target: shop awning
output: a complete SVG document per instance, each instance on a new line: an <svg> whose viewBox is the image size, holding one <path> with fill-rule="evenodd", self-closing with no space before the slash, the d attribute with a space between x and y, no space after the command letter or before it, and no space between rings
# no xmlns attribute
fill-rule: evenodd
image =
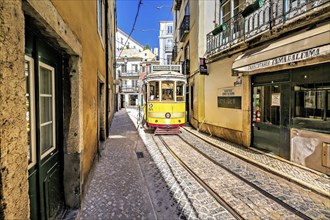
<svg viewBox="0 0 330 220"><path fill-rule="evenodd" d="M233 64L232 68L234 73L239 73L254 72L281 65L286 64L295 63L301 61L308 60L317 57L325 56L330 54L330 24L328 24L309 31L293 36L287 38L270 44L245 53L236 58Z"/></svg>

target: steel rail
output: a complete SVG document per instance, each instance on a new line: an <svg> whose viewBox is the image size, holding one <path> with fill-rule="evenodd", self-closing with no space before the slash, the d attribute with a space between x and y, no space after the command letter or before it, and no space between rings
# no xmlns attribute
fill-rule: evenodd
<svg viewBox="0 0 330 220"><path fill-rule="evenodd" d="M178 157L161 136L158 136L159 139L167 150L172 156L188 173L214 198L214 200L217 202L225 209L231 214L232 214L235 219L242 220L244 219L240 214L223 199L204 181L191 169L190 169L188 165L187 165Z"/></svg>
<svg viewBox="0 0 330 220"><path fill-rule="evenodd" d="M220 167L228 172L234 176L247 184L268 198L274 201L286 209L303 219L307 220L311 220L313 219L301 212L295 208L284 202L275 196L266 191L238 174L228 168L201 151L191 144L189 142L179 135L178 136L178 137L196 151L207 159ZM201 140L205 141L202 139L201 139Z"/></svg>

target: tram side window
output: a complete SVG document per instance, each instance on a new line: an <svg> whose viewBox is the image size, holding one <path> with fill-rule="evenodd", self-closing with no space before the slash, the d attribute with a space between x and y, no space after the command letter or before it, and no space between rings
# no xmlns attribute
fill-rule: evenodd
<svg viewBox="0 0 330 220"><path fill-rule="evenodd" d="M299 85L295 86L295 117L306 118L314 119L325 120L330 117L330 84L322 85L309 84L307 85Z"/></svg>
<svg viewBox="0 0 330 220"><path fill-rule="evenodd" d="M150 101L159 100L159 82L157 81L152 81L154 82L150 82L149 85L149 98L148 100Z"/></svg>
<svg viewBox="0 0 330 220"><path fill-rule="evenodd" d="M179 82L178 80L176 87L176 96L177 100L175 101L184 101L184 84L183 82Z"/></svg>
<svg viewBox="0 0 330 220"><path fill-rule="evenodd" d="M167 101L174 101L174 97L173 93L174 89L174 82L172 81L163 81L162 84L162 100Z"/></svg>

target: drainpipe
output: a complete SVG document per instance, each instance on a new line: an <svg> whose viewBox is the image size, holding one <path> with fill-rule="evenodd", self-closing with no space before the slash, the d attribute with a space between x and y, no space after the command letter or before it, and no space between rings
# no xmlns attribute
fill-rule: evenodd
<svg viewBox="0 0 330 220"><path fill-rule="evenodd" d="M109 23L108 19L109 7L108 1L105 1L105 30L105 51L106 69L106 73L105 77L106 81L106 92L105 96L106 102L106 137L110 136L109 135L109 90L110 92L109 85L109 51L109 28Z"/></svg>

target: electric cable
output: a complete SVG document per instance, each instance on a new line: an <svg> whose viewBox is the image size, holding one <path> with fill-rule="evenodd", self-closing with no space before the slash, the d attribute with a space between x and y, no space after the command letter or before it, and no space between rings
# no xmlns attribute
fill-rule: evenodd
<svg viewBox="0 0 330 220"><path fill-rule="evenodd" d="M134 28L136 24L140 9L142 2L142 0L139 0L138 8L137 11L134 21L132 28L128 37L124 45L124 49L126 45L131 36L132 32L133 34ZM117 56L120 57L123 50L121 50L119 55Z"/></svg>

